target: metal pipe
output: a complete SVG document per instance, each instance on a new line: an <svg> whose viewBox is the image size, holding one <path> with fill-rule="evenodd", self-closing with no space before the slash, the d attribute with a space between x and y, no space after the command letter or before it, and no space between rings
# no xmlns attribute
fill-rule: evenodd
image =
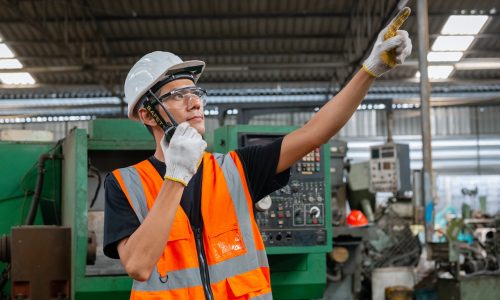
<svg viewBox="0 0 500 300"><path fill-rule="evenodd" d="M47 153L43 153L45 154L40 155L38 162L38 175L34 193L29 213L25 220L24 225L33 225L41 196L43 187L45 171L45 161L47 160L54 159L53 155Z"/></svg>
<svg viewBox="0 0 500 300"><path fill-rule="evenodd" d="M392 105L391 103L386 109L387 128L387 143L392 143L393 141L393 131L394 121Z"/></svg>
<svg viewBox="0 0 500 300"><path fill-rule="evenodd" d="M432 241L434 222L434 203L432 195L433 188L432 171L431 136L430 103L430 98L431 88L428 76L428 68L427 55L429 47L428 16L428 4L427 0L417 0L417 14L419 53L420 85L421 107L422 150L423 152L423 160L422 183L425 208L425 235L427 243Z"/></svg>
<svg viewBox="0 0 500 300"><path fill-rule="evenodd" d="M414 223L419 225L423 225L423 216L422 214L424 210L423 207L423 199L422 195L423 191L422 182L422 174L421 170L413 170L413 174L412 179L413 177L412 185L413 193L412 202L414 209Z"/></svg>

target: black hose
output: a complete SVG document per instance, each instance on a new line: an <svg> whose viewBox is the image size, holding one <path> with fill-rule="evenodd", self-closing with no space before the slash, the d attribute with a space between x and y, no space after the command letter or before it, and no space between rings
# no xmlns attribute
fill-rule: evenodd
<svg viewBox="0 0 500 300"><path fill-rule="evenodd" d="M31 204L29 213L23 225L33 225L36 215L40 200L42 192L44 180L45 171L45 164L46 160L52 160L59 157L50 153L45 153L40 156L38 162L38 175L34 193Z"/></svg>
<svg viewBox="0 0 500 300"><path fill-rule="evenodd" d="M92 200L91 201L90 207L91 209L94 205L97 199L101 186L102 182L102 178L99 170L93 166L91 164L89 167L89 170L93 171L96 175L98 182L97 189L96 187L95 193Z"/></svg>

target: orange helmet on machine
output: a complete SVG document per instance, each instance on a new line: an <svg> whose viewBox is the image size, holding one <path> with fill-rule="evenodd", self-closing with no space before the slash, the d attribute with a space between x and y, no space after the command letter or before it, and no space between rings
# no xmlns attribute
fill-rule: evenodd
<svg viewBox="0 0 500 300"><path fill-rule="evenodd" d="M356 227L360 226L364 226L368 224L368 220L364 214L359 210L352 210L350 214L348 215L347 220L347 224L351 225L349 226L354 226Z"/></svg>

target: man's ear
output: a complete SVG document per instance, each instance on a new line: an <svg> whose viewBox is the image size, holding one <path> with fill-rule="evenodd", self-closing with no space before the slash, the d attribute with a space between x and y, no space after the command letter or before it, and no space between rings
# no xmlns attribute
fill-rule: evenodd
<svg viewBox="0 0 500 300"><path fill-rule="evenodd" d="M140 108L138 111L138 113L139 117L143 124L153 127L158 125L157 124L152 115L144 108Z"/></svg>

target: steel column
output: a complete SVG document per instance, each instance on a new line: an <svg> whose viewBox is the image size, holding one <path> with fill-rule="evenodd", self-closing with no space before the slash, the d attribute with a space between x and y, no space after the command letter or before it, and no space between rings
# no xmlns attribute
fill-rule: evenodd
<svg viewBox="0 0 500 300"><path fill-rule="evenodd" d="M428 18L428 4L427 0L417 0L417 14L419 54L420 78L421 112L422 142L423 161L422 182L425 210L425 234L427 243L432 241L434 222L434 215L433 211L434 207L433 195L432 164L431 141L430 99L431 88L428 76L428 67L427 56L429 45Z"/></svg>

